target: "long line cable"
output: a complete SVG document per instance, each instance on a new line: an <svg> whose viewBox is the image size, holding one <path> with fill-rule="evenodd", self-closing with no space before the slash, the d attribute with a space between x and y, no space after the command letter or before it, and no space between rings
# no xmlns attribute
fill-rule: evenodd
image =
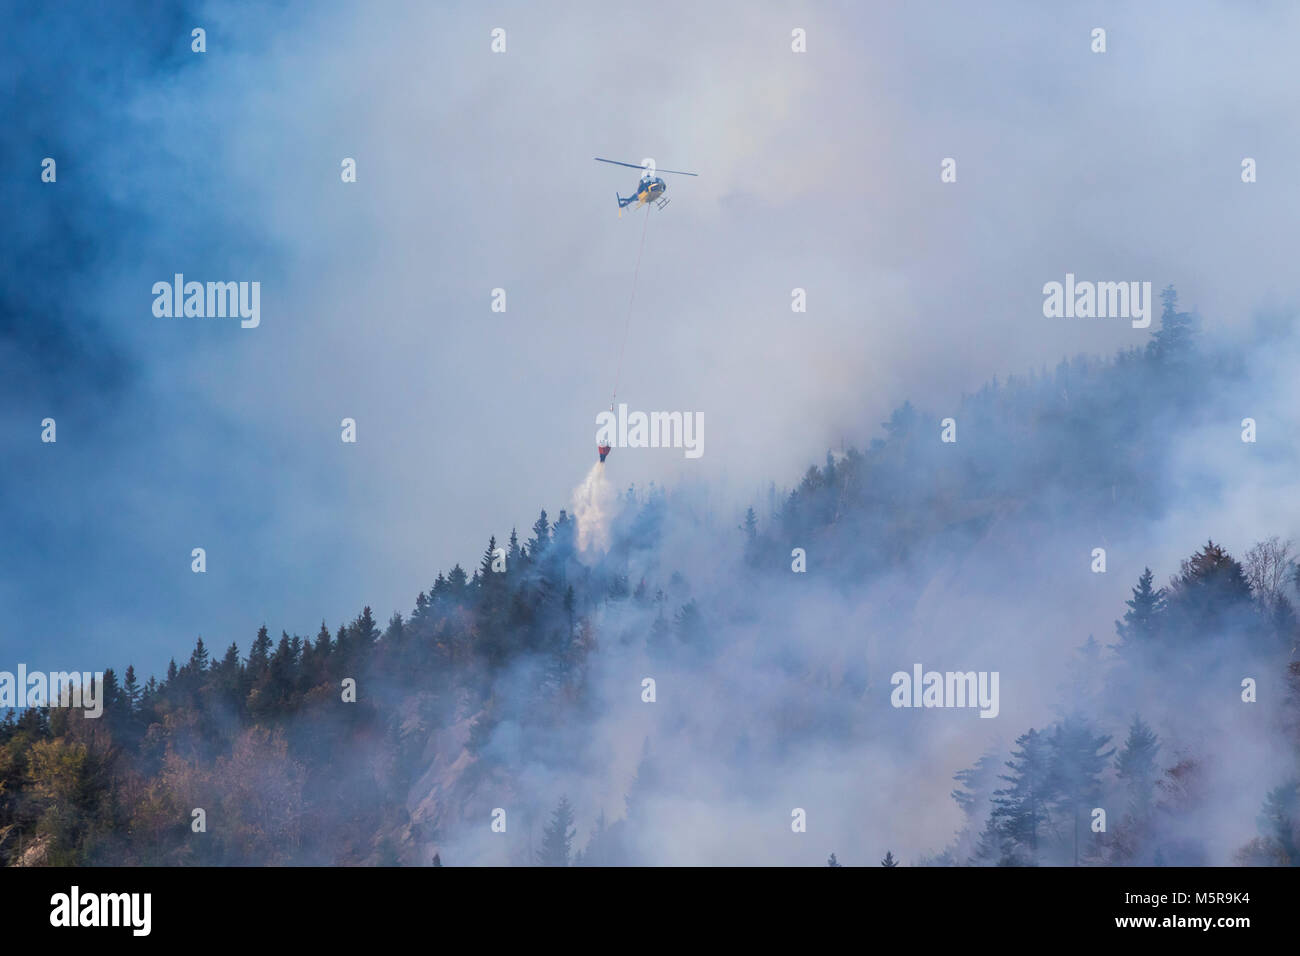
<svg viewBox="0 0 1300 956"><path fill-rule="evenodd" d="M616 403L617 387L621 379L621 372L629 336L632 311L639 274L639 270L643 252L650 211L650 206L647 202L642 235L631 290L625 325L625 333L621 349L614 382L614 388L611 403L612 410Z"/></svg>

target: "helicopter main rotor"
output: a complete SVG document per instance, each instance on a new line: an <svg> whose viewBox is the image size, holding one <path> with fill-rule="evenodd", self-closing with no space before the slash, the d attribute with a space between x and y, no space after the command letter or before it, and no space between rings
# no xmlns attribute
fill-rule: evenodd
<svg viewBox="0 0 1300 956"><path fill-rule="evenodd" d="M648 167L645 163L639 164L634 164L595 157L595 161L605 162L610 164L623 166L640 170L647 176L652 176L659 173L666 173L693 176L699 176L696 173L663 169L659 169L652 162Z"/></svg>

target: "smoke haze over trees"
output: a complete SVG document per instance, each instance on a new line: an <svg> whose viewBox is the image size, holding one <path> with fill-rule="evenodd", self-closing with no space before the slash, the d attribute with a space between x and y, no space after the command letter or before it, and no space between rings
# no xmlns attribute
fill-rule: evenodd
<svg viewBox="0 0 1300 956"><path fill-rule="evenodd" d="M1296 339L1289 323L1261 321L1247 339L1219 340L1167 292L1149 345L989 383L952 410L900 404L867 449L845 448L740 513L718 513L698 489L627 488L615 495L604 548L583 547L571 505L541 512L530 529L490 529L480 561L438 572L410 609L379 617L371 607L305 635L263 626L249 643L198 640L158 677L108 670L103 718L58 709L11 712L0 726L0 854L7 864L319 863L584 865L746 863L841 865L1294 865L1300 862L1300 679L1295 532ZM972 710L891 707L891 675L918 662L928 670L1000 672L1001 713L987 721ZM1126 580L1129 600L1101 609L1114 626L1091 632L1104 578ZM957 442L940 441L940 419L956 419ZM1258 442L1240 440L1244 417L1258 421ZM791 832L792 809L807 812L807 833ZM792 572L792 550L806 551L807 572ZM1094 572L1094 548L1106 551L1106 572ZM345 680L356 681L356 703L341 698ZM205 832L191 829L194 809L205 810ZM1263 525L1267 533L1245 541L1240 528Z"/></svg>

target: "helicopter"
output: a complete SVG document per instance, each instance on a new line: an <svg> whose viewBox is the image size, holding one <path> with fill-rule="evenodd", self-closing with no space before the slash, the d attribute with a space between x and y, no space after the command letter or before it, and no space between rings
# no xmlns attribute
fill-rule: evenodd
<svg viewBox="0 0 1300 956"><path fill-rule="evenodd" d="M633 195L625 198L616 193L620 218L623 209L635 202L637 208L649 202L653 202L662 210L670 201L663 196L668 187L663 179L656 175L656 172L693 176L699 176L696 173L670 170L656 170L653 159L645 159L642 164L633 164L596 157L596 161L642 170L643 174Z"/></svg>

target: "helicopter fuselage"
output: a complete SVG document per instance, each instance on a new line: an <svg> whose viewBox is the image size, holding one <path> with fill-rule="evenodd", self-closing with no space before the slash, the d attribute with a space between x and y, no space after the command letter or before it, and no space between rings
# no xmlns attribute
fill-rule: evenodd
<svg viewBox="0 0 1300 956"><path fill-rule="evenodd" d="M635 209L649 202L658 201L666 191L667 185L663 179L658 177L643 177L640 181L634 194L625 200L620 199L620 206L636 203Z"/></svg>
<svg viewBox="0 0 1300 956"><path fill-rule="evenodd" d="M664 169L656 166L653 160L647 158L640 164L636 164L596 157L594 161L643 170L635 192L628 197L624 197L615 192L620 215L623 209L634 204L636 208L654 201L662 210L669 202L664 196L667 189L667 183L655 173L660 172L694 177L699 174L685 171Z"/></svg>

